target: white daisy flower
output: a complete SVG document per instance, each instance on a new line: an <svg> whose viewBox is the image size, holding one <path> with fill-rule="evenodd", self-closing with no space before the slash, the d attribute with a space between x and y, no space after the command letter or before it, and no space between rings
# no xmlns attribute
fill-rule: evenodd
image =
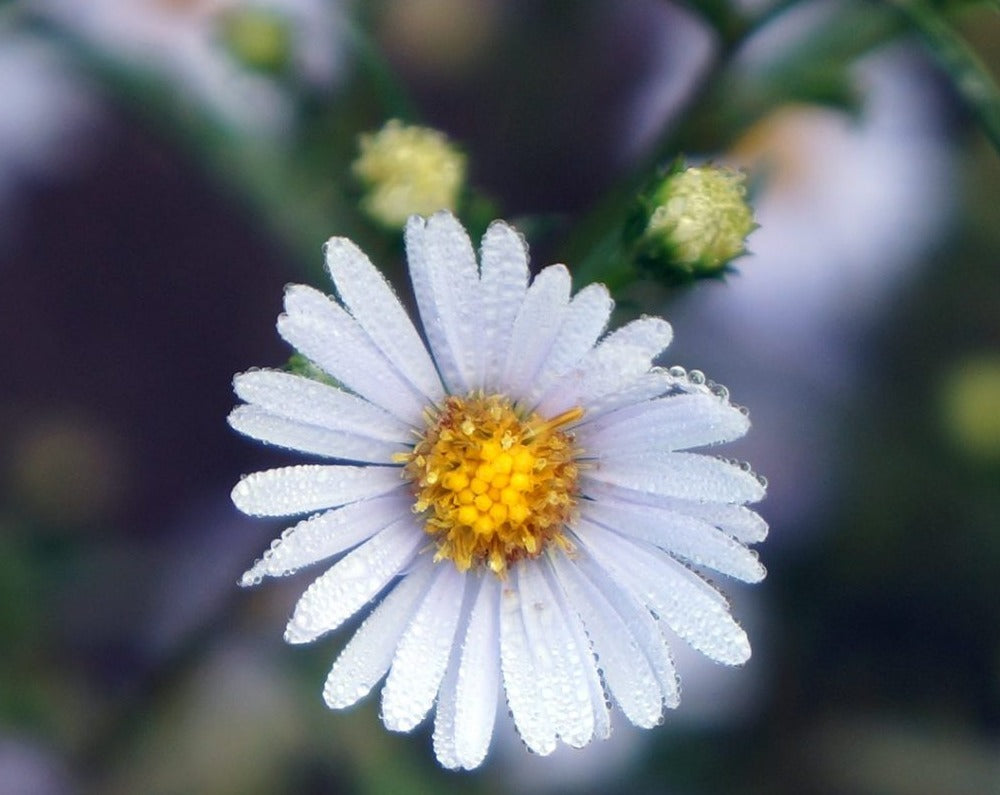
<svg viewBox="0 0 1000 795"><path fill-rule="evenodd" d="M258 29L258 46L288 49L288 53L274 52L275 57L288 57L290 71L300 82L323 90L335 82L342 71L344 27L340 2L329 0L89 0L36 0L32 9L78 35L116 62L166 78L182 100L194 100L223 122L245 133L279 136L291 130L295 104L286 87L271 76L252 69L226 47L226 23L257 15L263 24Z"/></svg>
<svg viewBox="0 0 1000 795"><path fill-rule="evenodd" d="M242 479L232 495L243 512L259 516L311 515L289 529L243 577L245 586L341 555L305 592L286 627L286 641L305 644L331 631L374 601L378 602L333 665L323 692L329 707L350 707L382 680L382 719L389 730L410 731L435 707L434 746L438 760L448 768L476 768L490 747L501 682L516 729L529 749L544 756L562 742L577 748L609 733L609 697L636 726L653 727L680 698L669 647L679 638L719 663L741 664L751 655L748 641L722 595L695 570L710 569L750 583L764 578L764 568L746 545L764 539L767 525L745 505L763 498L765 485L744 466L688 450L741 437L748 428L747 416L698 374L651 364L672 338L670 325L646 316L600 338L614 305L604 285L592 285L570 297L570 272L560 264L543 269L529 284L527 245L514 229L498 220L482 240L480 265L466 232L452 215L441 212L427 220L411 217L405 235L410 274L427 341L427 347L388 283L353 242L338 237L327 242L326 261L339 301L307 286L290 286L277 330L340 387L273 369L238 374L234 390L244 402L228 418L234 428L259 440L334 460L257 472Z"/></svg>

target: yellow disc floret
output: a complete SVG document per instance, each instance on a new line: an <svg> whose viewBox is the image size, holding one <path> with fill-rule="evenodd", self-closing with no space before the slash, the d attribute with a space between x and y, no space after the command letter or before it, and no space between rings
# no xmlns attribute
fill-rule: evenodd
<svg viewBox="0 0 1000 795"><path fill-rule="evenodd" d="M437 544L436 560L450 559L462 572L476 565L485 565L502 577L509 565L522 558L537 556L550 542L569 548L563 529L575 507L578 471L573 437L562 428L583 416L583 409L575 408L549 420L517 411L508 399L499 395L450 396L441 408L428 412L426 430L411 453L403 455L405 477L412 482L415 496L414 511L422 516L427 531Z"/></svg>

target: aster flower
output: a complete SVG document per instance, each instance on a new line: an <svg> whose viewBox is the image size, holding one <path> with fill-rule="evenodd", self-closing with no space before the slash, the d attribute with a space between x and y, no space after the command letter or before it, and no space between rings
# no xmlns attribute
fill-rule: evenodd
<svg viewBox="0 0 1000 795"><path fill-rule="evenodd" d="M338 386L275 370L252 371L235 377L236 394L246 402L229 415L233 428L265 442L334 460L330 463L292 466L250 474L235 487L232 498L243 512L261 516L310 515L286 532L242 578L245 586L340 556L304 593L286 627L287 642L310 643L377 601L334 664L323 691L329 707L349 707L382 681L382 719L389 730L410 731L435 707L434 746L438 760L448 768L474 768L483 762L491 740L501 682L515 725L529 750L548 755L560 741L578 747L609 733L609 696L637 726L653 727L680 698L669 645L681 639L719 663L740 664L750 656L749 643L722 595L696 571L707 568L751 583L765 576L758 558L744 545L764 539L766 524L744 505L762 498L765 486L744 466L688 450L742 436L748 418L700 374L651 364L672 338L665 320L646 316L602 337L613 303L603 285L590 285L571 297L569 271L560 264L543 269L530 283L526 244L511 226L494 221L483 238L479 265L468 236L453 215L442 212L428 219L411 217L404 232L410 273L427 346L390 287L364 254L347 239L334 238L326 245L326 261L339 301L305 285L289 287L277 329L284 339L328 374Z"/></svg>
<svg viewBox="0 0 1000 795"><path fill-rule="evenodd" d="M220 121L241 132L269 136L282 135L292 128L294 99L273 72L286 72L299 83L323 91L336 82L343 70L341 3L327 0L86 0L36 0L32 10L79 36L114 62L167 79L179 98L198 103Z"/></svg>

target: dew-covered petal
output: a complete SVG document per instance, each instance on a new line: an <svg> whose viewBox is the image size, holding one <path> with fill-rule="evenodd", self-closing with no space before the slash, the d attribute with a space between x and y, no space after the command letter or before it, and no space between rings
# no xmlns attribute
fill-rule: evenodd
<svg viewBox="0 0 1000 795"><path fill-rule="evenodd" d="M489 573L481 578L470 616L461 652L461 659L457 674L455 722L455 756L460 766L470 770L479 766L485 758L494 730L500 674L499 619L500 582Z"/></svg>
<svg viewBox="0 0 1000 795"><path fill-rule="evenodd" d="M711 394L683 394L664 397L606 415L591 422L587 430L588 444L603 455L657 450L676 451L729 441L743 436L749 428L749 419L736 408Z"/></svg>
<svg viewBox="0 0 1000 795"><path fill-rule="evenodd" d="M337 658L327 678L323 693L325 702L332 708L342 708L352 705L367 695L388 671L400 639L425 593L435 569L430 555L419 560L368 616Z"/></svg>
<svg viewBox="0 0 1000 795"><path fill-rule="evenodd" d="M755 475L736 464L710 456L683 452L647 452L634 455L618 455L598 458L583 474L583 489L586 493L586 482L595 480L640 491L691 500L740 504L759 501L765 494L764 487Z"/></svg>
<svg viewBox="0 0 1000 795"><path fill-rule="evenodd" d="M634 638L653 672L664 707L675 708L680 704L680 685L667 642L657 620L643 603L631 592L614 581L604 569L585 551L579 551L576 563L579 570L600 594L607 600L623 623L628 634Z"/></svg>
<svg viewBox="0 0 1000 795"><path fill-rule="evenodd" d="M604 500L658 507L671 512L687 515L701 520L721 530L744 544L751 544L765 540L768 530L767 523L755 512L741 505L711 502L702 502L636 490L591 479L586 482L585 495L596 503Z"/></svg>
<svg viewBox="0 0 1000 795"><path fill-rule="evenodd" d="M409 316L390 285L365 254L352 242L344 238L331 238L325 246L326 264L341 299L346 307L371 340L399 372L430 402L439 402L445 393L433 363Z"/></svg>
<svg viewBox="0 0 1000 795"><path fill-rule="evenodd" d="M563 555L561 550L552 550L543 568L551 591L565 620L583 665L581 671L586 680L590 704L589 712L593 722L592 738L605 739L611 734L610 710L604 684L599 673L592 643L580 615L569 601L565 592L552 569L552 558Z"/></svg>
<svg viewBox="0 0 1000 795"><path fill-rule="evenodd" d="M406 517L390 525L348 554L312 583L298 602L286 628L285 640L290 643L305 643L335 629L381 591L413 558L424 541L423 533L415 525L412 517Z"/></svg>
<svg viewBox="0 0 1000 795"><path fill-rule="evenodd" d="M569 602L579 614L585 625L612 696L632 723L645 728L655 726L662 716L663 698L657 679L648 660L639 644L607 599L580 571L576 563L561 555L552 555L553 568Z"/></svg>
<svg viewBox="0 0 1000 795"><path fill-rule="evenodd" d="M234 376L234 389L238 397L247 403L258 406L272 414L327 429L344 431L388 442L404 442L412 444L411 426L401 421L384 410L357 396L318 381L294 374L275 370L255 370Z"/></svg>
<svg viewBox="0 0 1000 795"><path fill-rule="evenodd" d="M457 643L453 643L446 669L439 688L434 714L432 741L435 756L443 768L451 770L459 769L461 765L456 755L455 715L457 696L457 672L461 650ZM463 622L460 618L457 632L462 634Z"/></svg>
<svg viewBox="0 0 1000 795"><path fill-rule="evenodd" d="M673 336L672 327L665 319L653 316L644 316L626 324L611 333L601 341L600 346L615 348L640 348L646 353L651 361L669 346Z"/></svg>
<svg viewBox="0 0 1000 795"><path fill-rule="evenodd" d="M249 516L289 516L308 513L385 494L401 486L400 469L396 467L332 465L297 465L253 473L242 478L232 491L231 497L237 508Z"/></svg>
<svg viewBox="0 0 1000 795"><path fill-rule="evenodd" d="M227 421L233 429L254 439L283 448L324 457L350 461L391 464L393 454L407 451L411 446L398 442L387 442L340 430L333 430L277 416L256 405L241 405L232 410Z"/></svg>
<svg viewBox="0 0 1000 795"><path fill-rule="evenodd" d="M550 384L573 367L592 349L608 322L614 303L606 287L601 284L590 284L572 298L547 357L539 369L538 376L532 384L526 402L533 403L543 394Z"/></svg>
<svg viewBox="0 0 1000 795"><path fill-rule="evenodd" d="M585 434L590 422L593 420L663 395L670 387L672 379L666 370L654 367L599 398L592 399L586 408L586 413L577 427L581 441L585 439Z"/></svg>
<svg viewBox="0 0 1000 795"><path fill-rule="evenodd" d="M543 416L555 416L575 407L581 407L589 414L595 405L606 396L615 394L632 383L649 368L648 360L642 352L636 349L617 350L596 348L576 367L559 379L545 392L535 409Z"/></svg>
<svg viewBox="0 0 1000 795"><path fill-rule="evenodd" d="M499 220L490 225L481 242L481 278L482 314L480 321L479 343L482 347L481 371L478 375L476 387L492 392L502 388L501 378L516 317L526 294L529 276L527 244L515 229Z"/></svg>
<svg viewBox="0 0 1000 795"><path fill-rule="evenodd" d="M748 508L737 505L706 503L685 504L682 511L715 526L744 544L751 544L763 541L768 535L768 524L760 515Z"/></svg>
<svg viewBox="0 0 1000 795"><path fill-rule="evenodd" d="M589 520L617 533L651 543L664 550L697 565L706 567L746 582L758 582L764 578L766 572L756 555L735 539L702 520L683 514L656 507L605 499L582 502L581 513Z"/></svg>
<svg viewBox="0 0 1000 795"><path fill-rule="evenodd" d="M412 501L408 491L402 487L384 496L357 502L309 518L288 529L242 577L240 583L245 586L257 583L263 576L283 576L291 574L304 567L334 556L366 540L372 535L397 520L410 514Z"/></svg>
<svg viewBox="0 0 1000 795"><path fill-rule="evenodd" d="M668 555L609 532L581 518L579 537L588 548L596 561L621 585L629 589L678 635L696 649L712 659L728 664L741 664L751 656L749 642L745 633L730 615L725 599L702 579Z"/></svg>
<svg viewBox="0 0 1000 795"><path fill-rule="evenodd" d="M382 407L398 418L414 426L420 423L425 401L414 388L385 357L354 319L335 301L315 289L301 285L293 285L286 290L285 303L286 313L278 318L278 333L302 354L315 363L335 379L370 402Z"/></svg>
<svg viewBox="0 0 1000 795"><path fill-rule="evenodd" d="M522 605L524 597L516 583L501 588L500 609L500 647L501 669L507 700L516 728L522 740L530 750L541 755L547 755L553 752L556 746L556 734L547 711L538 695L540 680L535 668L532 645L526 631Z"/></svg>
<svg viewBox="0 0 1000 795"><path fill-rule="evenodd" d="M672 333L669 323L659 318L643 317L610 334L577 364L556 380L542 395L538 405L539 412L546 416L553 416L579 405L592 414L607 396L616 396L650 371L653 358L669 343Z"/></svg>
<svg viewBox="0 0 1000 795"><path fill-rule="evenodd" d="M471 391L479 368L478 325L481 312L478 269L473 248L464 228L450 213L440 212L428 219L411 216L405 230L406 249L412 284L427 338L448 392L461 394Z"/></svg>
<svg viewBox="0 0 1000 795"><path fill-rule="evenodd" d="M534 699L545 715L548 730L573 747L581 747L590 741L594 735L595 719L592 709L587 667L596 672L594 661L589 648L580 648L560 602L549 586L540 562L524 561L516 569L517 587L520 593L522 618L536 682ZM515 723L519 719L515 710Z"/></svg>
<svg viewBox="0 0 1000 795"><path fill-rule="evenodd" d="M462 606L466 577L451 565L439 566L428 592L403 635L397 648L382 694L382 719L387 729L395 731L410 731L420 723L433 705L449 659Z"/></svg>
<svg viewBox="0 0 1000 795"><path fill-rule="evenodd" d="M563 265L553 265L544 269L535 277L527 291L514 323L506 358L501 386L516 400L526 397L542 364L548 356L561 324L569 302L571 283L569 271Z"/></svg>

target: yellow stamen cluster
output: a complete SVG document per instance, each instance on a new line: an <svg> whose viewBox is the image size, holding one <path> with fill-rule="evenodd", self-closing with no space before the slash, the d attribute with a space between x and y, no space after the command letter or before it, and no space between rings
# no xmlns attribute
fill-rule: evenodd
<svg viewBox="0 0 1000 795"><path fill-rule="evenodd" d="M584 412L578 407L547 421L535 414L525 417L502 395L474 395L463 398L450 396L441 409L428 413L426 430L412 452L399 458L405 462L404 476L412 482L415 496L414 512L423 515L425 528L437 544L436 560L450 559L462 572L475 565L486 565L501 577L511 563L522 558L538 556L548 543L570 546L562 530L574 510L577 485L576 449L571 436L560 428L579 419Z"/></svg>

